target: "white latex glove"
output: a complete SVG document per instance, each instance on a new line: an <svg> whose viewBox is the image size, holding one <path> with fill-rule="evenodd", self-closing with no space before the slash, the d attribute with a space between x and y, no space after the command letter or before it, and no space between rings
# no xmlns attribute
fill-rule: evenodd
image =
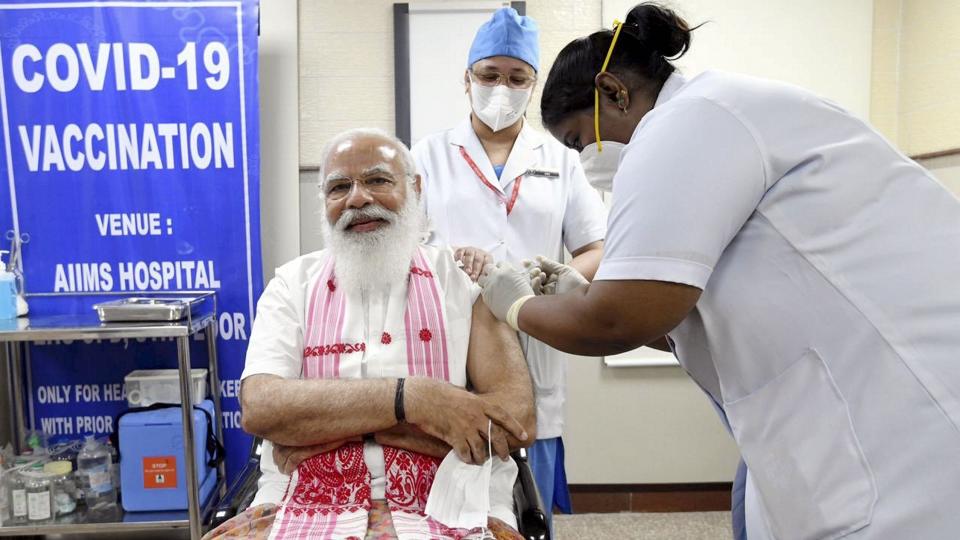
<svg viewBox="0 0 960 540"><path fill-rule="evenodd" d="M491 264L486 265L477 283L482 287L482 296L484 301L493 313L499 320L507 322L516 330L516 312L512 321L507 316L513 307L515 312L519 311L518 301L532 297L534 293L527 273L516 269L508 263L501 262L495 265Z"/></svg>
<svg viewBox="0 0 960 540"><path fill-rule="evenodd" d="M527 273L530 283L535 295L540 295L544 294L543 287L547 281L548 277L536 262L528 260L523 260L522 263Z"/></svg>
<svg viewBox="0 0 960 540"><path fill-rule="evenodd" d="M570 266L557 262L542 256L537 256L537 264L546 276L542 286L542 294L563 294L589 284L589 281L576 270Z"/></svg>

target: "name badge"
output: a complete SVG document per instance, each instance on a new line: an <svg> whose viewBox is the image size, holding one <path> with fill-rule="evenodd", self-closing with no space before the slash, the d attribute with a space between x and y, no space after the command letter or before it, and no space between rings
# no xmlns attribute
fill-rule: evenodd
<svg viewBox="0 0 960 540"><path fill-rule="evenodd" d="M551 169L541 168L533 169L533 168L527 170L524 174L528 176L542 177L552 179L559 178L560 174L559 169Z"/></svg>

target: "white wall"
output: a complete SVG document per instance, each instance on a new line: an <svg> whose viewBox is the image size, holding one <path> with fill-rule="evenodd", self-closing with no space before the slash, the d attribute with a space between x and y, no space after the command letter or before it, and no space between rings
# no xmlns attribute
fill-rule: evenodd
<svg viewBox="0 0 960 540"><path fill-rule="evenodd" d="M687 75L692 76L706 69L719 69L779 80L799 85L837 102L863 118L869 117L873 15L873 0L722 0L674 0L666 3L676 10L692 25L708 22L694 32L690 51L677 64ZM624 20L629 9L639 2L635 0L602 0L604 24L609 27L615 18Z"/></svg>
<svg viewBox="0 0 960 540"><path fill-rule="evenodd" d="M955 0L874 0L874 55L871 121L907 155L923 155L960 149L960 98L956 90L960 81L960 72L957 68L957 60L960 56L960 32L955 31L960 22L960 8Z"/></svg>
<svg viewBox="0 0 960 540"><path fill-rule="evenodd" d="M298 83L298 0L272 0L261 5L259 51L260 127L261 137L261 191L261 240L264 280L270 280L277 266L300 254L300 225L298 180L299 176Z"/></svg>
<svg viewBox="0 0 960 540"><path fill-rule="evenodd" d="M394 134L393 0L301 0L300 5L299 36L300 96L300 175L299 198L301 253L307 253L321 248L319 191L317 185L317 170L323 145L334 135L352 127L375 127Z"/></svg>
<svg viewBox="0 0 960 540"><path fill-rule="evenodd" d="M958 197L960 197L960 153L955 155L919 160L917 162L926 168L942 183Z"/></svg>

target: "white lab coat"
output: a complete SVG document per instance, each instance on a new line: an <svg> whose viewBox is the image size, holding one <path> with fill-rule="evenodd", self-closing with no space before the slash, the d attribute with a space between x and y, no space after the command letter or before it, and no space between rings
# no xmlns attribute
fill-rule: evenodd
<svg viewBox="0 0 960 540"><path fill-rule="evenodd" d="M746 499L749 538L954 539L960 537L960 261L960 203L926 171L901 154L867 124L832 103L789 85L708 71L688 81L673 74L623 152L613 186L613 200L605 253L596 280L658 280L689 284L704 290L699 301L682 323L670 333L677 356L692 378L722 406L750 472Z"/></svg>
<svg viewBox="0 0 960 540"><path fill-rule="evenodd" d="M499 180L471 125L469 116L456 127L427 137L415 144L412 150L422 181L422 196L434 233L431 243L476 247L487 251L498 261L505 261L519 267L522 260L542 255L561 261L564 247L572 252L590 243L604 238L606 230L606 210L598 192L587 183L577 154L528 125L524 125L509 156ZM562 434L566 368L563 354L521 333L521 341L536 389L538 437L545 440ZM463 147L497 193L481 182L459 151ZM504 200L510 200L516 178L524 175L513 210L507 215ZM553 171L560 174L555 178L526 174L530 170Z"/></svg>

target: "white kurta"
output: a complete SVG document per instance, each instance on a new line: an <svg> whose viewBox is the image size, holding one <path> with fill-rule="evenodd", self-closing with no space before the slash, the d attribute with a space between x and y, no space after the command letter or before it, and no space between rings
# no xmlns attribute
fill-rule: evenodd
<svg viewBox="0 0 960 540"><path fill-rule="evenodd" d="M260 298L241 379L257 374L270 374L291 379L301 378L304 331L310 290L329 255L328 251L322 250L299 257L280 267ZM341 356L341 373L367 378L408 377L404 324L404 310L407 300L406 283L378 295L348 293L347 300L351 306L363 306L363 328L345 329L344 335L365 344L365 352ZM421 246L435 273L445 309L450 383L462 387L467 383L466 366L473 306L479 295L479 289L456 265L450 250ZM290 477L279 472L272 458L272 444L265 440L260 463L262 474L254 504L280 503ZM374 442L366 442L364 450L365 462L371 474L372 499L383 499L385 490L385 466L382 448ZM508 485L491 485L491 514L508 523L512 523L512 482ZM381 338L386 331L392 338L389 344L382 343Z"/></svg>
<svg viewBox="0 0 960 540"><path fill-rule="evenodd" d="M505 261L519 267L522 260L541 255L562 261L564 247L572 252L590 243L604 239L606 231L606 211L598 192L588 185L576 153L527 125L522 128L499 179L495 175L493 167L472 127L468 116L459 126L422 139L412 149L418 170L423 178L423 200L435 234L430 243L476 247L487 251L498 261ZM565 396L566 360L563 354L521 333L521 340L536 390L538 439L557 437L562 433ZM498 191L494 192L480 180L459 151L463 147L480 171ZM517 176L523 176L517 199L511 212L507 214L504 200L510 201ZM554 171L559 177L550 177L524 174L531 170Z"/></svg>
<svg viewBox="0 0 960 540"><path fill-rule="evenodd" d="M957 539L960 523L960 306L960 203L929 174L895 149L867 124L835 105L793 86L709 71L689 81L674 74L624 150L613 186L613 205L605 254L597 280L659 280L690 284L704 291L694 310L670 334L683 367L722 405L751 474L762 515L749 516L751 537L762 528L774 538Z"/></svg>

